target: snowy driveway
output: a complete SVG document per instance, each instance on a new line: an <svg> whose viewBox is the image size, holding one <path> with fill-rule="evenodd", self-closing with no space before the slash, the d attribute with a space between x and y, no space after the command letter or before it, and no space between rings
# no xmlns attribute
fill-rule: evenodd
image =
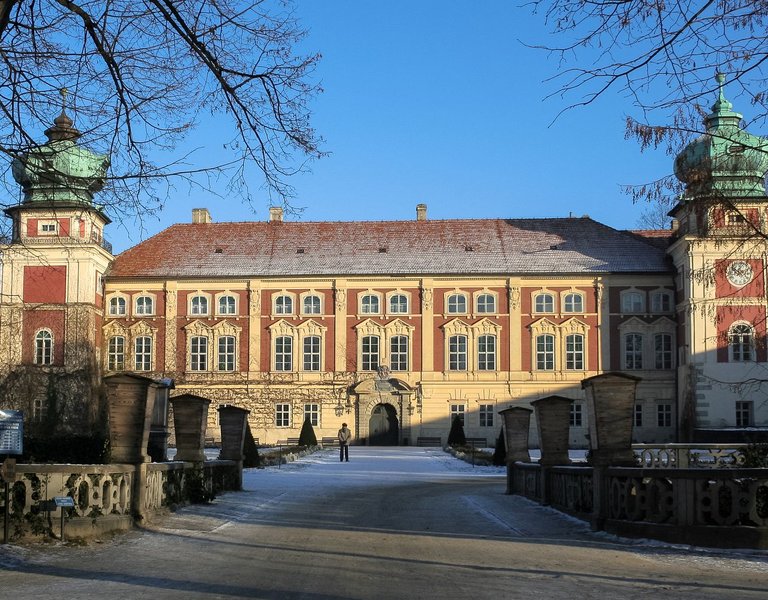
<svg viewBox="0 0 768 600"><path fill-rule="evenodd" d="M327 450L282 467L247 471L243 492L222 495L213 505L187 507L147 529L83 548L57 547L0 549L0 597L19 599L47 597L86 598L301 598L305 599L490 598L696 598L765 598L768 587L768 554L741 554L666 547L591 533L585 525L517 497L505 496L502 469L473 468L436 449L351 447L350 463L339 463L337 451Z"/></svg>

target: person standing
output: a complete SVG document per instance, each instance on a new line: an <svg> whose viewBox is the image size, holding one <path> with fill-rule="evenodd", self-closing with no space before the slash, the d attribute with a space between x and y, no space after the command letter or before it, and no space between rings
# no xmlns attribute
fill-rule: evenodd
<svg viewBox="0 0 768 600"><path fill-rule="evenodd" d="M351 430L348 428L346 423L342 423L342 427L338 432L338 436L340 451L340 461L349 461L349 454L348 452L349 442L352 436Z"/></svg>

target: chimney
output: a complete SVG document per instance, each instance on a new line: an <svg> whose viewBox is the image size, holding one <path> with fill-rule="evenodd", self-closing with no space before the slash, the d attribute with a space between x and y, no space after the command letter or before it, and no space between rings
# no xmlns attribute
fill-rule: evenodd
<svg viewBox="0 0 768 600"><path fill-rule="evenodd" d="M209 212L207 208L193 208L192 211L192 223L197 224L208 223L212 223L212 219Z"/></svg>
<svg viewBox="0 0 768 600"><path fill-rule="evenodd" d="M269 223L279 223L283 222L283 207L270 207L269 212Z"/></svg>
<svg viewBox="0 0 768 600"><path fill-rule="evenodd" d="M427 221L427 205L422 203L421 203L416 206L416 221Z"/></svg>
<svg viewBox="0 0 768 600"><path fill-rule="evenodd" d="M671 229L673 232L677 232L679 229L679 220L677 219L672 219L671 225Z"/></svg>

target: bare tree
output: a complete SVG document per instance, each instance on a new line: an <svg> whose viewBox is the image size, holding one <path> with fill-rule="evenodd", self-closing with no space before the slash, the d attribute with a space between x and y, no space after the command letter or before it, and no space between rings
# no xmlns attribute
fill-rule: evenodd
<svg viewBox="0 0 768 600"><path fill-rule="evenodd" d="M111 154L110 184L101 200L114 216L142 214L160 207L166 198L168 177L177 176L211 189L210 178L226 173L230 187L229 191L250 202L246 177L254 164L271 199L287 202L293 193L288 178L305 167L308 160L321 156L318 137L310 124L308 103L320 89L312 74L320 55L301 55L295 46L305 37L287 0L0 0L0 59L3 64L0 87L0 150L6 157L4 163L35 145L61 108L61 87L69 90L66 110L90 147ZM214 119L219 131L227 131L226 159L193 165L188 158L174 152L205 115ZM15 191L19 189L9 181L6 169L6 184Z"/></svg>

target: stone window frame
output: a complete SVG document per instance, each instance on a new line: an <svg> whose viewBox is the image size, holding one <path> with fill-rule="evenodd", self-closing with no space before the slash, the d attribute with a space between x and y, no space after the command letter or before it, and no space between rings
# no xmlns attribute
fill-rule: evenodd
<svg viewBox="0 0 768 600"><path fill-rule="evenodd" d="M476 372L489 373L498 372L501 359L500 353L502 326L485 316L479 321L471 325L459 318L455 318L441 326L444 336L444 372ZM484 335L491 335L496 337L495 352L495 370L479 370L479 338ZM466 339L466 368L462 369L458 368L451 369L451 355L456 353L451 352L451 338L463 335Z"/></svg>
<svg viewBox="0 0 768 600"><path fill-rule="evenodd" d="M137 372L151 372L153 369L154 358L155 354L154 349L154 337L150 335L138 335L134 337L132 347L132 354L134 369ZM139 353L139 340L149 340L149 349L143 348L143 352ZM145 365L147 354L149 359L149 364L148 368L143 368ZM142 359L140 366L140 355Z"/></svg>
<svg viewBox="0 0 768 600"><path fill-rule="evenodd" d="M194 317L206 317L211 315L212 305L212 298L211 294L198 290L190 293L188 297L187 315ZM204 300L205 309L204 311L201 305Z"/></svg>
<svg viewBox="0 0 768 600"><path fill-rule="evenodd" d="M272 308L272 315L276 317L280 317L295 316L297 307L296 304L296 294L285 290L281 290L272 294L272 300L271 304ZM286 301L291 305L286 308Z"/></svg>
<svg viewBox="0 0 768 600"><path fill-rule="evenodd" d="M575 373L589 371L589 331L591 327L583 321L575 317L571 317L562 323L558 324L545 317L533 322L529 327L531 334L531 370L545 373L562 372ZM582 368L571 369L567 368L568 351L567 346L567 338L572 335L582 335ZM540 362L539 358L542 351L539 346L539 338L546 335L553 336L553 368L540 368Z"/></svg>
<svg viewBox="0 0 768 600"><path fill-rule="evenodd" d="M125 370L125 363L126 335L123 334L111 335L107 340L106 365L106 370L110 372L117 372ZM118 350L117 348L113 348L113 341L117 346L117 340L122 340L121 348Z"/></svg>
<svg viewBox="0 0 768 600"><path fill-rule="evenodd" d="M484 288L474 293L473 301L473 305L475 309L475 314L491 315L498 314L499 304L498 293ZM487 301L485 301L483 310L481 310L481 300L487 298L491 298L491 310L488 310Z"/></svg>
<svg viewBox="0 0 768 600"><path fill-rule="evenodd" d="M388 345L389 344L388 352L389 356L388 365L392 372L407 372L411 370L410 363L411 359L410 352L410 345L411 343L410 336L406 334L396 334L389 337ZM395 368L392 357L396 354L399 356L404 356L405 364L405 369L398 368ZM405 338L405 350L398 348L397 352L394 351L394 344L395 340L400 340Z"/></svg>
<svg viewBox="0 0 768 600"><path fill-rule="evenodd" d="M445 314L452 315L469 315L469 308L467 298L467 292L456 289L445 293L444 298ZM463 305L463 307L459 305L460 301Z"/></svg>
<svg viewBox="0 0 768 600"><path fill-rule="evenodd" d="M560 300L563 314L586 314L586 300L583 292L575 289L572 289L561 292ZM569 298L579 298L580 310L574 310L573 307L569 307Z"/></svg>
<svg viewBox="0 0 768 600"><path fill-rule="evenodd" d="M215 341L216 346L215 357L216 371L222 373L231 373L237 371L238 361L238 336L231 335L228 331L227 333L216 336ZM222 353L222 341L232 339L232 346L231 352L227 346ZM231 358L231 368L222 368L222 360L225 366L230 364L229 358Z"/></svg>
<svg viewBox="0 0 768 600"><path fill-rule="evenodd" d="M478 423L479 427L494 427L495 425L494 412L495 404L485 403L478 403Z"/></svg>
<svg viewBox="0 0 768 600"><path fill-rule="evenodd" d="M477 349L476 353L477 357L477 371L488 372L494 372L498 370L498 336L493 333L482 333L476 337ZM485 350L481 352L481 341L487 338L493 340L493 347L492 351ZM487 360L490 355L492 363L492 368L488 368ZM481 365L481 359L484 355L486 358L486 365Z"/></svg>
<svg viewBox="0 0 768 600"><path fill-rule="evenodd" d="M132 306L133 310L133 315L138 317L153 316L156 314L156 294L143 291L134 297ZM149 300L149 311L146 311L146 301ZM145 305L140 311L140 300L145 300L141 304Z"/></svg>
<svg viewBox="0 0 768 600"><path fill-rule="evenodd" d="M240 371L240 349L242 329L227 321L221 321L211 326L198 319L183 327L186 338L187 362L187 371L194 373L209 373L218 372L223 373ZM234 360L235 359L234 371L219 371L219 337L235 336ZM192 337L207 337L207 360L206 369L192 369Z"/></svg>
<svg viewBox="0 0 768 600"><path fill-rule="evenodd" d="M51 329L45 327L36 330L33 340L33 364L41 366L50 366L54 364L55 338Z"/></svg>
<svg viewBox="0 0 768 600"><path fill-rule="evenodd" d="M732 323L729 328L727 336L728 346L728 358L729 362L741 363L754 362L756 359L756 349L755 345L756 337L756 329L752 324L746 321L740 320ZM749 356L744 359L744 347L749 351ZM735 348L739 348L739 357L736 356ZM737 328L741 329L739 333L734 333ZM745 345L745 335L748 334L748 337Z"/></svg>
<svg viewBox="0 0 768 600"><path fill-rule="evenodd" d="M323 369L323 354L322 350L323 342L323 338L318 335L307 335L301 338L301 370L304 372L321 372ZM316 353L313 347L307 348L307 344L309 340L318 340ZM317 369L311 367L315 362L315 356L317 359ZM309 362L310 368L307 368L308 360L309 357Z"/></svg>
<svg viewBox="0 0 768 600"><path fill-rule="evenodd" d="M382 293L372 290L366 290L358 294L358 310L360 315L379 315L383 314L382 297ZM375 308L373 305L375 300Z"/></svg>
<svg viewBox="0 0 768 600"><path fill-rule="evenodd" d="M291 404L288 402L281 401L275 403L275 427L280 429L292 427L292 417Z"/></svg>
<svg viewBox="0 0 768 600"><path fill-rule="evenodd" d="M109 293L107 297L107 314L111 317L123 317L128 316L129 299L127 295L119 292ZM118 308L122 307L122 313Z"/></svg>
<svg viewBox="0 0 768 600"><path fill-rule="evenodd" d="M391 338L397 336L407 336L408 340L407 352L408 356L408 371L398 371L398 373L404 373L414 369L412 364L414 338L413 333L415 328L401 319L397 318L385 324L379 323L371 319L366 319L354 327L357 335L357 360L358 370L368 372L368 370L363 369L363 338L370 336L379 337L379 366L390 366Z"/></svg>
<svg viewBox="0 0 768 600"><path fill-rule="evenodd" d="M239 313L239 295L227 290L215 294L214 300L215 314L218 316L237 316ZM227 302L227 310L222 312L222 302L229 298L232 298L232 303ZM228 310L231 305L232 311Z"/></svg>
<svg viewBox="0 0 768 600"><path fill-rule="evenodd" d="M386 293L386 311L388 315L406 315L410 314L411 306L411 293L398 289ZM394 298L405 297L405 311L397 310L392 310L392 302Z"/></svg>
<svg viewBox="0 0 768 600"><path fill-rule="evenodd" d="M324 295L314 290L310 290L300 294L299 298L301 314L304 315L310 315L319 316L323 315L324 305ZM313 298L317 298L317 311L307 311L306 301Z"/></svg>
<svg viewBox="0 0 768 600"><path fill-rule="evenodd" d="M676 346L676 332L677 324L668 317L664 316L650 322L641 319L637 317L632 317L620 323L618 327L621 357L620 370L655 370L655 335L661 333L671 334L671 346L673 350L672 360L674 369L675 361L674 350ZM635 368L627 369L626 352L626 341L625 336L631 333L642 334L642 365L640 369Z"/></svg>
<svg viewBox="0 0 768 600"><path fill-rule="evenodd" d="M646 311L647 301L646 292L635 287L631 287L620 292L620 310L621 314L644 314ZM635 308L635 302L628 299L638 300L639 308L637 311Z"/></svg>
<svg viewBox="0 0 768 600"><path fill-rule="evenodd" d="M298 325L293 324L284 319L280 320L268 327L270 334L270 367L273 372L286 373L295 373L299 372L312 373L324 372L325 367L325 349L327 329L311 318ZM304 338L315 336L320 337L320 370L304 370ZM277 337L289 337L293 339L292 346L291 370L285 370L277 371L276 350Z"/></svg>
<svg viewBox="0 0 768 600"><path fill-rule="evenodd" d="M272 343L272 371L278 373L290 373L295 371L294 350L295 337L291 335L278 335L273 338Z"/></svg>
<svg viewBox="0 0 768 600"><path fill-rule="evenodd" d="M653 314L672 314L675 310L672 291L664 288L660 288L650 291L650 312ZM666 303L667 308L663 308Z"/></svg>
<svg viewBox="0 0 768 600"><path fill-rule="evenodd" d="M676 354L674 340L674 336L671 332L663 331L653 333L652 341L654 348L654 360L653 364L655 370L671 370L675 368L675 356ZM658 344L658 340L663 336L669 337L669 350L659 349ZM665 355L669 360L669 366L664 366L664 359ZM662 359L662 366L659 366L660 358Z"/></svg>
<svg viewBox="0 0 768 600"><path fill-rule="evenodd" d="M533 314L556 314L557 309L556 300L556 293L546 288L542 288L531 293L531 305ZM549 309L545 306L551 302L551 309ZM549 303L544 300L549 299Z"/></svg>

